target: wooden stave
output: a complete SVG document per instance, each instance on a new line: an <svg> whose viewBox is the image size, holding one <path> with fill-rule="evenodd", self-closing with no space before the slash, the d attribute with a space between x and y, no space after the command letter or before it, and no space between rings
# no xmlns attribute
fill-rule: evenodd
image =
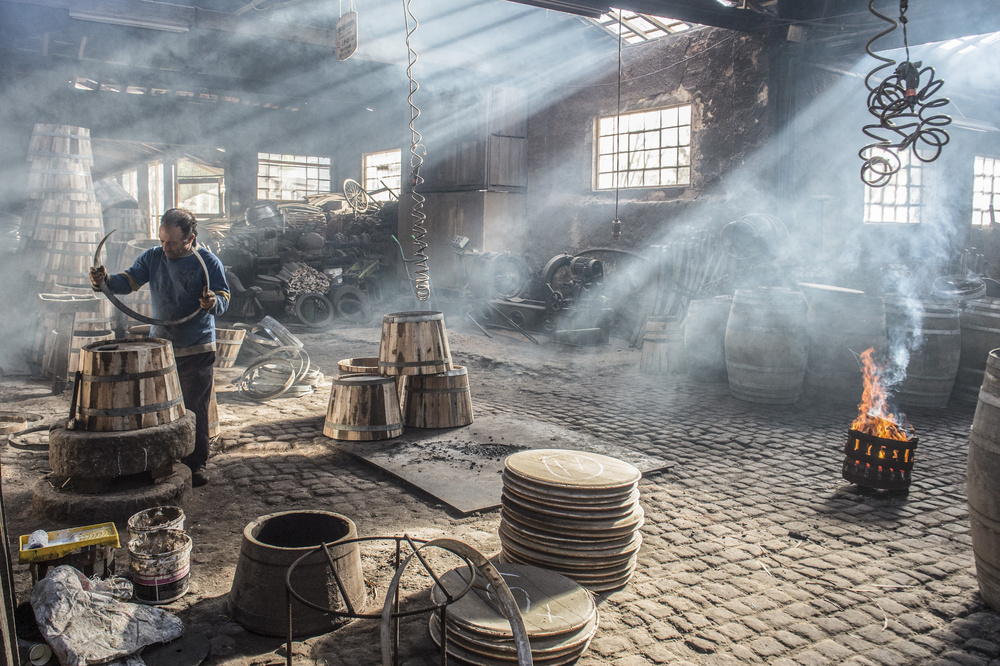
<svg viewBox="0 0 1000 666"><path fill-rule="evenodd" d="M439 312L417 312L384 314L380 342L378 373L387 376L408 375L441 374L454 369L443 314Z"/></svg>

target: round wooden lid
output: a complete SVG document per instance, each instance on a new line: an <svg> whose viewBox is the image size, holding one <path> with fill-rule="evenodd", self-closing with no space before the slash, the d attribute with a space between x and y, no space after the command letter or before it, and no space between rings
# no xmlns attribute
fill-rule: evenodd
<svg viewBox="0 0 1000 666"><path fill-rule="evenodd" d="M637 562L632 562L623 573L613 572L609 573L603 572L598 572L592 575L581 573L563 572L566 576L571 578L592 592L598 592L616 590L626 585L634 573ZM500 561L507 563L531 564L515 554L505 550L501 552Z"/></svg>
<svg viewBox="0 0 1000 666"><path fill-rule="evenodd" d="M605 508L621 506L624 502L631 502L639 499L639 491L637 486L617 490L612 493L595 494L588 491L569 493L564 488L553 491L543 486L522 481L510 474L503 474L503 487L520 496L538 502L542 502L556 506L574 507L587 506L585 507Z"/></svg>
<svg viewBox="0 0 1000 666"><path fill-rule="evenodd" d="M564 561L577 559L593 563L596 567L604 563L616 563L630 556L640 548L642 541L641 532L635 532L627 543L615 547L598 550L577 548L567 548L526 538L522 535L510 529L506 523L501 523L498 533L502 544L510 543L513 549L548 560L557 565Z"/></svg>
<svg viewBox="0 0 1000 666"><path fill-rule="evenodd" d="M509 657L496 651L489 654L482 654L489 649L481 645L477 646L479 651L473 651L451 639L450 634L447 649L448 655L456 658L462 662L476 666L496 666L506 664L519 664L516 654ZM590 642L588 638L587 643L564 654L558 654L554 656L532 656L532 663L536 666L561 666L571 664L578 660ZM436 644L441 645L440 622L430 622L429 626L431 635Z"/></svg>
<svg viewBox="0 0 1000 666"><path fill-rule="evenodd" d="M505 469L517 477L528 482L554 488L582 488L590 490L629 488L639 480L641 473L635 466L620 460L604 455L587 452L562 449L531 449L513 454L505 460Z"/></svg>
<svg viewBox="0 0 1000 666"><path fill-rule="evenodd" d="M517 601L528 636L556 636L578 631L585 626L596 612L596 606L591 595L571 579L554 572L532 566L500 565L498 569ZM494 605L489 582L477 575L477 582L471 591L448 606L448 620L478 634L513 638L508 621ZM457 591L463 587L469 573L467 568L459 567L444 574L441 579L447 589ZM432 590L432 597L437 604L445 600L444 592L436 584Z"/></svg>
<svg viewBox="0 0 1000 666"><path fill-rule="evenodd" d="M356 374L352 373L338 376L337 378L331 380L331 384L339 386L363 386L374 385L395 384L395 378L372 374Z"/></svg>
<svg viewBox="0 0 1000 666"><path fill-rule="evenodd" d="M576 631L554 636L529 636L529 640L533 661L540 659L553 659L569 656L578 657L587 646L596 632L599 622L599 615L596 611L585 625ZM506 661L517 663L516 643L511 638L480 634L448 620L448 641L470 652ZM430 615L429 626L433 639L440 645L441 618L439 614L435 613Z"/></svg>
<svg viewBox="0 0 1000 666"><path fill-rule="evenodd" d="M627 518L633 512L636 502L624 502L618 505L599 505L594 507L583 504L572 507L555 505L526 498L509 488L504 488L501 496L513 505L539 514L550 515L560 518L567 518L593 520L614 520Z"/></svg>
<svg viewBox="0 0 1000 666"><path fill-rule="evenodd" d="M505 531L523 542L536 544L540 547L544 546L556 549L572 551L577 550L596 551L620 549L629 545L634 538L635 531L631 531L622 536L607 538L594 538L585 540L549 535L517 524L506 520L501 520L499 529Z"/></svg>
<svg viewBox="0 0 1000 666"><path fill-rule="evenodd" d="M644 512L640 504L635 504L627 514L617 518L602 519L563 517L535 512L513 503L506 497L501 495L501 516L511 518L517 521L545 532L560 535L575 535L584 538L591 536L620 536L639 527L644 517Z"/></svg>

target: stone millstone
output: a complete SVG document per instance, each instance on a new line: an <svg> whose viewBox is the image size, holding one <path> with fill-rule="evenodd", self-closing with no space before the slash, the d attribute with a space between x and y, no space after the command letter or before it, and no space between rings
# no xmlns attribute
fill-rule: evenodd
<svg viewBox="0 0 1000 666"><path fill-rule="evenodd" d="M65 422L49 431L49 466L56 476L86 479L92 479L127 476L157 469L181 459L193 452L195 443L195 415L190 410L179 419L170 423L133 430L104 432L67 429Z"/></svg>
<svg viewBox="0 0 1000 666"><path fill-rule="evenodd" d="M35 483L32 490L32 509L35 514L54 519L61 519L87 524L112 521L125 522L132 515L139 511L157 506L176 504L191 486L191 470L182 463L175 463L171 474L154 483L139 484L134 479L123 480L122 486L101 494L87 494L70 491L62 488L66 479L52 474L44 476Z"/></svg>

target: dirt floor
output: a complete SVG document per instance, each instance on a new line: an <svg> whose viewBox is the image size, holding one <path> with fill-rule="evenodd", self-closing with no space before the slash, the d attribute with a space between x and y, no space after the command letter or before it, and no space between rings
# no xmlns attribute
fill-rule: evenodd
<svg viewBox="0 0 1000 666"><path fill-rule="evenodd" d="M643 478L639 488L646 518L637 574L623 591L598 597L601 627L580 664L741 663L808 664L996 663L1000 652L1000 617L984 604L977 591L964 496L964 459L973 408L965 405L911 418L926 442L909 496L865 493L839 478L844 433L853 416L853 408L757 405L731 399L726 384L638 373L641 352L619 339L593 349L552 344L542 335L538 345L512 333L493 331L490 339L463 321L449 321L449 340L455 363L468 368L477 419L501 415L550 424L665 459L665 467ZM216 372L222 434L213 444L210 485L188 491L181 502L193 548L190 592L164 607L183 618L188 636L205 636L211 648L206 664L257 666L287 663L283 639L250 633L228 615L226 601L233 583L244 529L253 519L280 511L330 510L352 519L360 536L448 537L464 541L489 557L500 551L498 510L462 514L424 491L342 451L321 431L339 359L378 355L379 326L336 326L320 332L290 327L327 378L313 394L258 403L242 397L232 384L246 364ZM49 470L43 435L19 438L2 450L2 488L10 540L36 529L72 526L32 512L32 487ZM381 664L378 620L355 620L328 633L295 640L293 664ZM66 413L70 395L52 396L49 382L26 376L9 376L0 381L0 409L36 413L51 421ZM400 623L399 653L403 664L440 663L423 614ZM382 596L392 573L389 541L362 547L365 578ZM426 603L429 577L416 574L403 582L408 605ZM27 565L15 565L16 596L23 602L31 591ZM283 634L284 598L273 598L274 634ZM487 433L499 444L508 432ZM380 612L381 596L366 611ZM119 568L129 559L121 548Z"/></svg>

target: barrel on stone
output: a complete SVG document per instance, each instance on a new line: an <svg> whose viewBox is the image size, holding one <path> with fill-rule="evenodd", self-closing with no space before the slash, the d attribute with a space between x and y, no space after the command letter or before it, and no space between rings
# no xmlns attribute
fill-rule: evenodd
<svg viewBox="0 0 1000 666"><path fill-rule="evenodd" d="M805 371L807 342L805 327L806 302L800 292L784 288L736 289L725 333L725 352L730 391L735 398L752 402L776 404L790 404L796 402L801 391Z"/></svg>
<svg viewBox="0 0 1000 666"><path fill-rule="evenodd" d="M954 399L964 402L976 402L979 397L979 390L983 383L985 370L990 351L1000 346L1000 298L982 298L962 302L960 317L961 337L961 354L953 394Z"/></svg>
<svg viewBox="0 0 1000 666"><path fill-rule="evenodd" d="M886 342L885 306L882 297L871 297L860 291L824 285L805 285L809 306L807 314L808 358L803 392L808 399L828 404L857 405L862 397L864 381L859 355L869 348L884 349Z"/></svg>
<svg viewBox="0 0 1000 666"><path fill-rule="evenodd" d="M394 378L361 374L342 375L331 381L331 395L324 425L323 434L333 439L353 441L372 441L392 438L403 434L403 425Z"/></svg>
<svg viewBox="0 0 1000 666"><path fill-rule="evenodd" d="M415 311L384 315L381 333L379 360L379 375L404 375L437 374L449 371L453 368L443 313Z"/></svg>
<svg viewBox="0 0 1000 666"><path fill-rule="evenodd" d="M707 381L725 381L727 377L725 354L725 334L733 298L726 296L720 296L715 298L705 299L696 299L691 301L684 322L684 351L687 370L690 376L696 379Z"/></svg>
<svg viewBox="0 0 1000 666"><path fill-rule="evenodd" d="M171 343L158 337L138 340L117 340L86 345L81 351L81 372L77 411L77 423L79 428L92 431L110 431L131 430L173 422L185 414L183 401Z"/></svg>
<svg viewBox="0 0 1000 666"><path fill-rule="evenodd" d="M904 299L898 296L886 297L886 319L888 339L891 348L900 347L909 351L909 359L904 380L896 386L895 394L897 402L904 407L941 408L947 406L955 381L960 359L961 345L959 309L957 304L933 299Z"/></svg>
<svg viewBox="0 0 1000 666"><path fill-rule="evenodd" d="M448 428L469 425L474 419L467 368L457 365L453 370L435 375L418 375L408 376L402 390L401 403L403 422L406 426L424 428Z"/></svg>
<svg viewBox="0 0 1000 666"><path fill-rule="evenodd" d="M676 374L680 372L682 367L684 350L683 333L678 316L668 315L655 315L647 317L639 366L639 371L648 374Z"/></svg>
<svg viewBox="0 0 1000 666"><path fill-rule="evenodd" d="M994 349L989 354L970 435L970 443L967 462L967 494L970 516L972 542L980 591L983 598L994 610L1000 611L1000 349Z"/></svg>
<svg viewBox="0 0 1000 666"><path fill-rule="evenodd" d="M292 589L306 600L323 608L344 612L347 607L336 580L340 580L355 612L362 611L367 601L358 543L343 543L357 538L356 527L351 520L340 514L324 511L289 511L265 515L249 523L245 528L231 591L228 598L228 613L247 630L270 636L287 636L290 622L294 636L310 635L331 631L335 618L302 604L294 598L292 602L292 618L287 617L286 575L291 565L310 551L315 552L296 566L290 579ZM329 545L332 567L322 549L315 549L324 543Z"/></svg>

